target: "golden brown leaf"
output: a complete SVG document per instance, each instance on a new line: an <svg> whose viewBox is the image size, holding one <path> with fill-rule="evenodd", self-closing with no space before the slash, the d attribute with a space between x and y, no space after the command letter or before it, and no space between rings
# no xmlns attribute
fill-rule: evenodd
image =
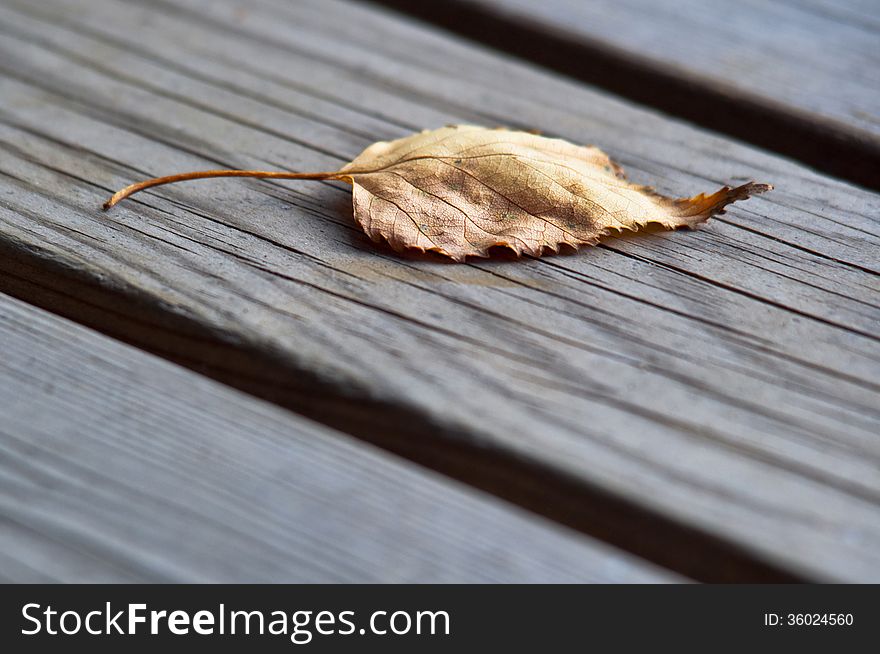
<svg viewBox="0 0 880 654"><path fill-rule="evenodd" d="M353 185L354 219L374 241L386 240L396 250L434 251L461 262L468 256L489 256L490 248L504 245L519 254L538 256L548 250L557 252L564 243L575 248L596 243L604 235L656 223L668 229L692 227L723 211L726 205L773 188L768 184L748 183L736 188L724 187L710 194L674 200L627 181L621 168L599 149L525 132L462 125L421 132L395 141L374 143L341 170L331 173L277 173L254 171L208 171L152 180L120 190L104 208L139 190L171 181L231 175L299 179L327 179L347 181Z"/></svg>

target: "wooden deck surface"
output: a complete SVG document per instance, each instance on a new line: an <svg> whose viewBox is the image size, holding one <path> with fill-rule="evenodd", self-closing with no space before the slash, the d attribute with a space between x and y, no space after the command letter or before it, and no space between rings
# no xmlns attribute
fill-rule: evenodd
<svg viewBox="0 0 880 654"><path fill-rule="evenodd" d="M126 345L5 296L0 296L0 342L5 356L0 361L0 451L0 575L5 581L322 582L654 582L675 580L674 576L376 449Z"/></svg>
<svg viewBox="0 0 880 654"><path fill-rule="evenodd" d="M817 168L880 191L880 47L880 10L873 0L741 0L733 3L722 0L599 0L584 2L577 0L450 0L441 4L407 0L375 0L524 58L713 129L805 161Z"/></svg>
<svg viewBox="0 0 880 654"><path fill-rule="evenodd" d="M699 85L727 88L732 99L749 96L769 106L774 104L790 115L809 115L826 129L849 133L855 138L868 140L880 148L880 50L876 46L880 30L880 14L874 4L855 0L784 0L777 2L742 0L732 3L721 0L670 0L658 3L647 0L601 0L583 3L577 0L465 0L494 13L520 17L523 24L530 22L535 30L568 32L587 42L595 41L659 64L663 69L694 78Z"/></svg>
<svg viewBox="0 0 880 654"><path fill-rule="evenodd" d="M1 0L0 5L0 289L337 430L374 443L686 576L703 580L880 580L880 365L878 271L880 196L787 159L451 36L372 3L197 0L140 2L116 0ZM199 182L146 192L104 215L99 207L110 191L145 177L192 169L238 167L328 170L347 162L373 141L458 121L525 128L603 147L639 181L680 197L750 178L775 184L777 190L737 206L699 231L616 238L575 255L455 264L378 249L353 225L349 189L329 183ZM531 578L553 579L552 548L585 558L584 577L605 578L603 556L622 556L550 530L548 545L497 574L514 577L536 562ZM267 409L303 441L311 429L289 413ZM339 456L332 465L369 487L362 465ZM209 440L210 432L171 426L165 438ZM624 576L659 574L627 559ZM246 427L239 423L223 437L232 449ZM550 528L517 515L536 536ZM94 456L86 447L71 451L71 458ZM170 529L183 518L164 514ZM147 513L119 517L142 523Z"/></svg>

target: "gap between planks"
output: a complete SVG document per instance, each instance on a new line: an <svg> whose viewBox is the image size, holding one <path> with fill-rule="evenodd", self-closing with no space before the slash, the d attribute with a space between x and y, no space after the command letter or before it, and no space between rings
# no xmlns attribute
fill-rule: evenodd
<svg viewBox="0 0 880 654"><path fill-rule="evenodd" d="M282 364L270 353L225 341L223 335L207 330L201 322L161 317L162 331L156 329L154 305L134 295L108 293L94 285L88 277L78 281L68 270L59 275L42 259L21 258L21 252L5 252L0 242L0 290L40 308L72 320L220 382L375 445L587 535L620 548L670 570L703 582L797 583L810 580L757 559L743 549L690 525L665 518L580 479L474 442L474 434L451 431L447 425L433 424L420 412L398 404L370 400L369 388L341 389L306 368ZM125 305L125 314L113 308Z"/></svg>
<svg viewBox="0 0 880 654"><path fill-rule="evenodd" d="M361 583L368 582L457 583L640 583L685 581L653 566L516 509L362 443L133 348L0 294L0 452L0 577L18 582Z"/></svg>
<svg viewBox="0 0 880 654"><path fill-rule="evenodd" d="M505 9L504 4L469 0L448 0L442 3L411 0L359 0L366 3L386 7L479 43L605 90L643 105L652 107L709 129L798 160L821 172L853 182L869 189L880 190L880 137L852 129L844 121L816 115L744 90L722 80L696 76L614 43L614 38L604 42L559 25L542 24L540 10L536 16Z"/></svg>

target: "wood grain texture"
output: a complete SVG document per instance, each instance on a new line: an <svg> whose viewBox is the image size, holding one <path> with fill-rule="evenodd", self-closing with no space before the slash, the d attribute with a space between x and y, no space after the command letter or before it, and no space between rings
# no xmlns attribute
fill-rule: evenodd
<svg viewBox="0 0 880 654"><path fill-rule="evenodd" d="M13 581L314 582L654 582L675 580L675 576L333 431L162 360L0 294L0 578Z"/></svg>
<svg viewBox="0 0 880 654"><path fill-rule="evenodd" d="M546 0L454 0L444 3L425 3L412 0L375 0L477 40L640 102L758 145L800 159L817 168L880 191L880 6L876 2L812 0L747 0L733 3L722 0L673 0L665 3L642 0Z"/></svg>
<svg viewBox="0 0 880 654"><path fill-rule="evenodd" d="M0 7L0 267L4 289L434 467L699 579L795 579L880 580L880 360L877 250L879 197L776 157L699 130L418 26L390 13L350 3L257 1L244 8L231 0L139 3L105 0L34 3L5 0ZM139 178L191 169L229 167L325 170L349 160L371 142L458 121L541 129L577 143L596 143L625 165L635 180L672 195L688 195L703 187L755 178L774 183L777 190L738 207L700 231L615 239L574 256L452 264L379 250L351 223L350 190L329 184L213 181L157 189L104 214L98 208L109 192Z"/></svg>

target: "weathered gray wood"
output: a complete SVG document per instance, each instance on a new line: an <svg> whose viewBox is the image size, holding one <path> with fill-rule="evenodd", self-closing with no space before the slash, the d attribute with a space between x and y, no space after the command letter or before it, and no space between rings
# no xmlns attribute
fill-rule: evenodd
<svg viewBox="0 0 880 654"><path fill-rule="evenodd" d="M189 371L0 294L0 578L17 581L382 582L651 582L675 580L675 576L364 444Z"/></svg>
<svg viewBox="0 0 880 654"><path fill-rule="evenodd" d="M407 455L700 578L743 578L749 561L809 579L880 580L880 450L877 244L879 197L790 163L443 36L373 8L336 2L252 2L245 9L231 0L135 3L105 0L38 3L4 0L0 13L0 207L3 288ZM573 256L454 265L379 251L351 224L349 190L327 184L204 182L158 189L103 215L97 208L108 192L143 176L219 166L326 169L348 160L373 140L458 121L527 126L607 148L639 180L681 196L747 177L772 182L778 190L735 208L699 232L620 238Z"/></svg>
<svg viewBox="0 0 880 654"><path fill-rule="evenodd" d="M376 0L580 79L715 129L803 160L817 167L880 191L880 3L855 0L744 0L733 2L722 0L603 0L584 2L577 0L455 0L445 3L426 3L413 0Z"/></svg>
<svg viewBox="0 0 880 654"><path fill-rule="evenodd" d="M564 31L642 56L699 78L706 84L724 86L762 99L769 104L783 104L796 113L806 113L846 126L864 137L880 141L880 8L876 3L859 10L858 3L848 0L825 3L808 0L784 0L777 2L742 0L732 3L721 0L673 0L659 3L646 0L599 0L585 3L577 0L463 0L528 19L537 29Z"/></svg>

